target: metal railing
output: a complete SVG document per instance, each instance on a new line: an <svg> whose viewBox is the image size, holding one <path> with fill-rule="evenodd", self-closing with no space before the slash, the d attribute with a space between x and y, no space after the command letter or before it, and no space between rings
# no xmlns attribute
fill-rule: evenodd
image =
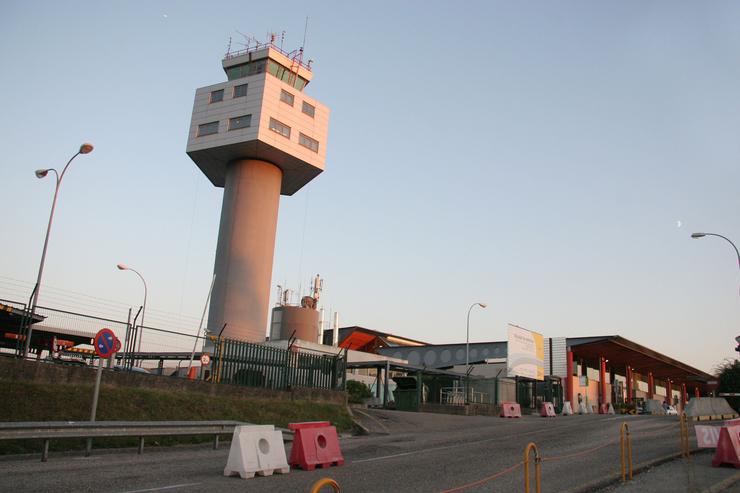
<svg viewBox="0 0 740 493"><path fill-rule="evenodd" d="M295 350L278 348L229 338L209 337L209 341L213 348L210 380L219 383L228 383L280 390L303 387L333 390L345 390L346 355L342 353L335 355L306 353Z"/></svg>
<svg viewBox="0 0 740 493"><path fill-rule="evenodd" d="M219 435L232 434L236 426L248 425L249 423L234 421L178 421L144 422L98 421L96 422L8 422L0 423L0 440L42 439L43 443L41 462L46 462L48 458L49 444L51 439L74 438L86 438L135 437L139 439L138 453L143 454L145 437L158 436L181 436L214 435L214 449L218 447Z"/></svg>
<svg viewBox="0 0 740 493"><path fill-rule="evenodd" d="M114 363L127 370L140 365L142 361L159 361L159 368L152 370L164 375L164 360L179 360L178 368L170 368L173 376L187 377L185 370L191 367L190 358L193 348L203 348L212 354L211 364L201 372L201 377L213 383L225 383L279 390L287 390L293 388L317 388L331 390L345 390L346 354L317 354L300 351L295 348L284 349L246 341L212 336L205 337L176 331L136 325L136 317L119 320L65 310L38 306L35 312L45 318L34 325L37 331L45 327L51 332L67 333L92 337L99 329L110 328L122 342L123 346ZM60 354L82 364L93 362L92 348L80 351L77 346L71 350L61 350ZM18 329L16 351L19 355L28 320L23 319ZM26 304L6 301L4 305L26 312ZM49 341L50 346L39 351L53 350ZM65 362L63 358L57 357L57 362Z"/></svg>

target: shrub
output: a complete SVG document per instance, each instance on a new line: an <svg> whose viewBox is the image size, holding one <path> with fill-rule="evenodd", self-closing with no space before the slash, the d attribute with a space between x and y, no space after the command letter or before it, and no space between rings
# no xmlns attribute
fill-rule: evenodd
<svg viewBox="0 0 740 493"><path fill-rule="evenodd" d="M369 387L365 384L361 382L353 380L348 380L346 384L346 389L348 396L348 401L351 403L362 403L363 399L372 397L373 395Z"/></svg>

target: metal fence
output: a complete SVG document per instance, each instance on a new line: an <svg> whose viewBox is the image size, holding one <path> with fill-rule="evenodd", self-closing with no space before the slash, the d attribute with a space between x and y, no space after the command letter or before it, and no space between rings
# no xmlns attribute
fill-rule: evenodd
<svg viewBox="0 0 740 493"><path fill-rule="evenodd" d="M213 349L213 357L210 373L206 378L212 381L282 390L301 387L345 390L346 356L343 352L338 355L324 355L301 352L292 348L284 349L227 338L209 337L209 342Z"/></svg>
<svg viewBox="0 0 740 493"><path fill-rule="evenodd" d="M153 371L160 374L165 374L164 361L178 360L177 367L166 371L173 376L188 377L186 369L191 366L191 356L199 357L203 351L212 354L210 365L201 369L200 377L214 383L226 383L279 390L301 387L340 390L345 390L346 372L346 354L317 354L300 351L293 347L286 349L273 347L257 343L215 336L206 337L147 326L136 325L137 315L129 311L127 320L118 320L64 310L38 306L35 313L44 317L43 321L33 324L34 332L41 331L58 334L61 339L66 334L88 339L90 345L95 334L102 328L110 328L123 345L114 362L129 370L146 362L157 362L159 367ZM91 345L89 349L66 352L80 361L93 362ZM18 327L17 355L22 355L25 327ZM26 312L26 304L1 300L5 304ZM51 353L56 350L50 345L47 349ZM21 324L29 324L26 318Z"/></svg>

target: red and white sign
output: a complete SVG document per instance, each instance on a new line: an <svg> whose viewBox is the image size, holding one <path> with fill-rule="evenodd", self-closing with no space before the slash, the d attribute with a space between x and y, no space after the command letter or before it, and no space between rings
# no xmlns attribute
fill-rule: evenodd
<svg viewBox="0 0 740 493"><path fill-rule="evenodd" d="M697 440L697 444L699 448L716 448L718 443L721 427L717 426L701 425L696 425L695 429Z"/></svg>
<svg viewBox="0 0 740 493"><path fill-rule="evenodd" d="M206 354L202 354L200 358L201 365L206 366L210 364L211 359L209 354L205 353Z"/></svg>

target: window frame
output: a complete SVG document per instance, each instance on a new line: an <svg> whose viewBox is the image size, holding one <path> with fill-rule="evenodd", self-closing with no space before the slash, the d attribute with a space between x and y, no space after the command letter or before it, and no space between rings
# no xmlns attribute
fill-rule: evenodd
<svg viewBox="0 0 740 493"><path fill-rule="evenodd" d="M215 103L222 102L224 97L224 89L222 88L223 89L219 89L211 91L210 90L209 100L209 104L213 104ZM214 94L218 94L216 93L220 93L220 99L214 100Z"/></svg>
<svg viewBox="0 0 740 493"><path fill-rule="evenodd" d="M319 141L301 132L299 132L298 144L318 154L320 145ZM315 144L315 148L308 144ZM308 143L303 143L305 141Z"/></svg>
<svg viewBox="0 0 740 493"><path fill-rule="evenodd" d="M294 107L295 99L295 95L284 89L281 89L280 97L280 101L292 107Z"/></svg>
<svg viewBox="0 0 740 493"><path fill-rule="evenodd" d="M251 127L251 123L252 115L250 114L246 114L248 115L245 115L229 118L228 129L228 131L238 130L242 129L249 128ZM234 128L232 124L234 120L241 119L245 119L248 118L248 124L243 126L235 127Z"/></svg>
<svg viewBox="0 0 740 493"><path fill-rule="evenodd" d="M291 131L292 131L291 127L272 117L270 117L268 128L272 131L290 140ZM277 124L277 126L280 126L287 130L287 135L277 128L274 128L273 123Z"/></svg>
<svg viewBox="0 0 740 493"><path fill-rule="evenodd" d="M220 121L216 120L216 121L199 124L197 130L196 137L203 137L218 134L220 129ZM215 131L206 133L203 133L203 128L209 125L215 125Z"/></svg>
<svg viewBox="0 0 740 493"><path fill-rule="evenodd" d="M233 86L232 97L234 99L247 96L248 88L249 83L246 83L242 84L238 84ZM244 88L244 94L242 95L238 95L236 94L237 90L237 88Z"/></svg>
<svg viewBox="0 0 740 493"><path fill-rule="evenodd" d="M316 107L313 105L309 103L304 100L303 102L302 100L302 113L312 118L315 118L315 113ZM306 107L312 108L310 113L306 111Z"/></svg>

